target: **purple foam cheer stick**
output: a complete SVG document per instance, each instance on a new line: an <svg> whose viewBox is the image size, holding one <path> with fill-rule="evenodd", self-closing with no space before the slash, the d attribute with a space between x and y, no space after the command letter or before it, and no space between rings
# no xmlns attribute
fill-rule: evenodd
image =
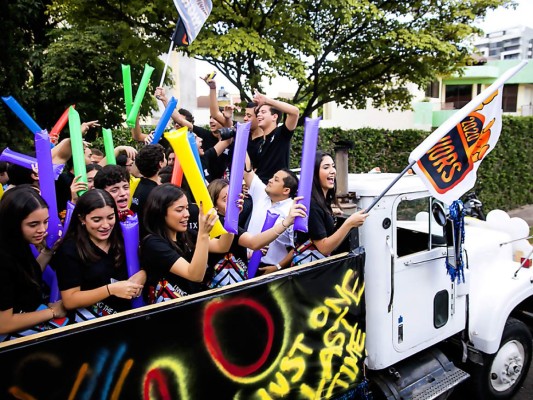
<svg viewBox="0 0 533 400"><path fill-rule="evenodd" d="M58 282L56 273L48 264L43 272L42 278L45 283L49 286L50 290L50 302L53 303L61 300L60 292L58 286Z"/></svg>
<svg viewBox="0 0 533 400"><path fill-rule="evenodd" d="M306 206L306 210L309 210L313 180L315 158L318 139L319 124L321 117L311 119L306 117L304 127L304 136L302 152L300 177L297 196L301 196L304 198L298 202ZM305 217L296 216L294 223L294 230L305 232L308 232L308 215L307 213Z"/></svg>
<svg viewBox="0 0 533 400"><path fill-rule="evenodd" d="M75 206L75 204L70 201L67 201L66 206L66 212L63 227L64 232L66 233L72 217Z"/></svg>
<svg viewBox="0 0 533 400"><path fill-rule="evenodd" d="M251 258L248 264L248 279L255 277L263 254L261 249L254 251ZM263 232L273 227L277 220L280 214L268 210L267 213L264 224L262 228L262 232Z"/></svg>
<svg viewBox="0 0 533 400"><path fill-rule="evenodd" d="M247 148L251 122L246 123L237 123L237 130L235 138L233 156L231 167L231 172L226 205L226 210L224 223L224 227L229 233L238 234L239 210L238 203L239 197L242 192L242 184L244 172L246 152Z"/></svg>
<svg viewBox="0 0 533 400"><path fill-rule="evenodd" d="M49 214L48 229L48 234L46 238L48 247L52 248L57 240L61 237L62 227L58 213L52 161L52 157L49 144L49 136L46 130L35 133L35 145L38 165L39 183L41 190L41 195L48 205Z"/></svg>
<svg viewBox="0 0 533 400"><path fill-rule="evenodd" d="M50 289L50 295L49 299L52 303L60 300L61 298L58 286L57 276L55 271L48 265L44 269L42 276L43 280ZM31 251L36 259L40 253L34 245L30 245Z"/></svg>
<svg viewBox="0 0 533 400"><path fill-rule="evenodd" d="M33 166L38 164L37 158L33 157L20 153L14 151L6 147L4 151L0 155L0 161L3 161L21 166L25 168L32 169ZM53 172L54 180L57 180L64 168L64 164L53 164Z"/></svg>
<svg viewBox="0 0 533 400"><path fill-rule="evenodd" d="M126 260L128 276L130 277L140 271L140 267L138 254L139 240L139 226L137 213L126 217L126 221L120 222L121 227L124 239L124 243ZM145 305L142 296L131 299L133 308L141 307Z"/></svg>

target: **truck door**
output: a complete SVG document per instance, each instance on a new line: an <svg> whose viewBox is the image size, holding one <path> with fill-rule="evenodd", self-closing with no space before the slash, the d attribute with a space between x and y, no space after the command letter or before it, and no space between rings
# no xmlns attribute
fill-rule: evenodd
<svg viewBox="0 0 533 400"><path fill-rule="evenodd" d="M457 311L457 304L454 285L446 272L445 263L447 251L447 246L443 227L438 225L431 212L434 199L415 194L398 197L393 207L395 226L393 230L393 238L395 254L392 274L394 288L392 300L393 345L397 352L414 352L427 347L463 329L465 317L464 297L460 305L461 309Z"/></svg>

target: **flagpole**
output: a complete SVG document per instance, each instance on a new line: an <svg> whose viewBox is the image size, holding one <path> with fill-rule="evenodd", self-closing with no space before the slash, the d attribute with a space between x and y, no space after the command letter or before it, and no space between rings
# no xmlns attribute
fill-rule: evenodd
<svg viewBox="0 0 533 400"><path fill-rule="evenodd" d="M406 174L409 170L415 163L417 162L413 161L389 184L382 192L379 196L374 199L370 206L365 209L364 213L368 213L384 196L400 179L402 176Z"/></svg>
<svg viewBox="0 0 533 400"><path fill-rule="evenodd" d="M528 60L524 60L507 71L502 75L492 84L475 97L468 103L449 118L423 141L410 155L414 159L387 187L371 204L365 211L367 214L399 180L409 169L413 167L420 158L441 139L443 134L447 133L479 106L485 99L528 64ZM413 153L418 150L419 154L413 157ZM425 148L420 148L423 143Z"/></svg>
<svg viewBox="0 0 533 400"><path fill-rule="evenodd" d="M176 23L176 27L174 32L172 36L170 46L167 54L165 63L159 87L163 87L163 85L170 58L175 42L178 30L179 22L180 22L180 18L178 16L178 19Z"/></svg>

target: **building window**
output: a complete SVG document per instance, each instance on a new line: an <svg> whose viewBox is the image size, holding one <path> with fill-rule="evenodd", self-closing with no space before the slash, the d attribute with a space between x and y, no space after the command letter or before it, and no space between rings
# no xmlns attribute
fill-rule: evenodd
<svg viewBox="0 0 533 400"><path fill-rule="evenodd" d="M517 112L517 102L518 88L518 84L505 84L503 90L503 105L502 103L503 112Z"/></svg>
<svg viewBox="0 0 533 400"><path fill-rule="evenodd" d="M453 109L460 109L469 102L472 98L472 85L446 85L445 103L453 103Z"/></svg>
<svg viewBox="0 0 533 400"><path fill-rule="evenodd" d="M440 97L439 88L439 82L437 81L433 81L427 85L425 92L425 96L431 98L438 98Z"/></svg>

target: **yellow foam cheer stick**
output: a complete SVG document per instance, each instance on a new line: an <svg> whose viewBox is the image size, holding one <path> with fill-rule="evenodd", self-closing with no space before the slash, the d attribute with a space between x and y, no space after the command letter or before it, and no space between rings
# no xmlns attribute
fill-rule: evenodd
<svg viewBox="0 0 533 400"><path fill-rule="evenodd" d="M129 183L130 189L130 194L128 202L128 209L129 207L130 209L133 196L136 189L139 184L140 180L140 178L134 177L134 176L130 174L130 179Z"/></svg>
<svg viewBox="0 0 533 400"><path fill-rule="evenodd" d="M202 176L191 149L187 136L187 127L183 127L178 130L164 133L164 136L172 146L176 156L180 163L192 193L198 205L202 202L203 210L202 211L205 215L213 206L213 204ZM228 232L223 227L220 221L217 221L210 233L212 239Z"/></svg>

